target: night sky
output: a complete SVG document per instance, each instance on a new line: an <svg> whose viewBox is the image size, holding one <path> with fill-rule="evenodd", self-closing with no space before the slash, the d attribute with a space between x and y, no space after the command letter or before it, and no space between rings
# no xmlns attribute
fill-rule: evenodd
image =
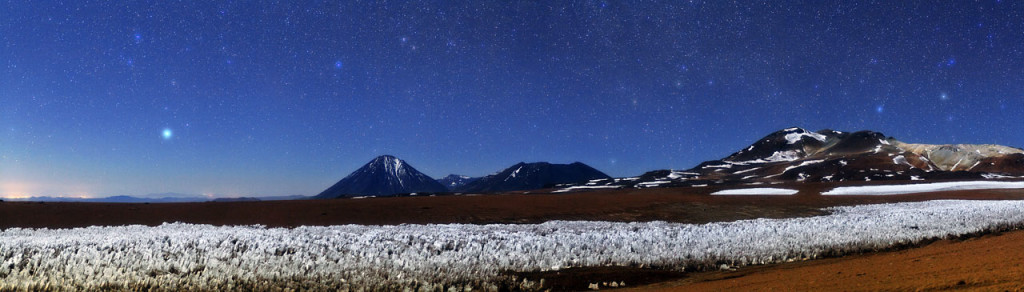
<svg viewBox="0 0 1024 292"><path fill-rule="evenodd" d="M454 173L481 177L521 161L584 162L613 176L635 176L652 169L687 169L704 160L721 158L774 131L793 126L810 129L875 130L910 143L991 143L1023 147L1024 139L1024 1L827 1L755 3L751 1L572 1L560 2L452 1L392 2L326 1L236 1L131 2L113 1L17 1L0 3L0 196L100 196L172 193L219 196L315 195L377 155L393 154L435 178Z"/></svg>

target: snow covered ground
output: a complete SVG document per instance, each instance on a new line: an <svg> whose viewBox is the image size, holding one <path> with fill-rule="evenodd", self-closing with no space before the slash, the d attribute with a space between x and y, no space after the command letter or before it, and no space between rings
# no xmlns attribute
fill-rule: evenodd
<svg viewBox="0 0 1024 292"><path fill-rule="evenodd" d="M376 226L351 225L322 227L270 228L259 226L218 227L209 225L167 224L155 227L138 226L98 227L53 230L16 228L0 231L0 290L30 290L58 286L72 290L161 288L171 290L271 289L275 288L334 290L392 290L472 287L476 290L496 290L501 286L518 284L500 271L548 270L584 266L626 265L677 269L708 268L768 263L911 244L928 239L1019 227L1024 223L1024 201L931 201L832 208L832 215L802 218L748 220L694 225L660 222L631 223L554 221L541 224L505 225L474 225L460 224Z"/></svg>
<svg viewBox="0 0 1024 292"><path fill-rule="evenodd" d="M793 195L799 192L797 190L778 188L742 188L740 189L731 189L718 191L711 194L712 195Z"/></svg>
<svg viewBox="0 0 1024 292"><path fill-rule="evenodd" d="M580 186L573 186L553 191L551 193L559 193L575 191L582 190L609 189L618 189L622 187L617 185L582 185Z"/></svg>
<svg viewBox="0 0 1024 292"><path fill-rule="evenodd" d="M822 195L888 195L905 194L926 192L991 189L1019 189L1024 188L1024 182L990 181L963 181L961 182L947 182L897 185L849 186L851 187L838 187L832 190L822 193Z"/></svg>

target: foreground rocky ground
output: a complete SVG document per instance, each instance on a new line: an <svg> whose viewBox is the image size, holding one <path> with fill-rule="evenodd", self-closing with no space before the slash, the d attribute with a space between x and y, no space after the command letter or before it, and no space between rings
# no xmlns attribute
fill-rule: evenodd
<svg viewBox="0 0 1024 292"><path fill-rule="evenodd" d="M386 225L409 223L539 223L554 220L581 220L626 222L658 220L681 223L705 223L760 218L794 218L827 215L825 207L943 199L1024 199L1024 192L1012 189L935 192L903 195L865 196L822 196L821 192L845 185L813 183L771 186L798 190L794 195L761 195L724 196L711 194L720 190L712 187L623 190L560 194L519 194L261 202L233 202L162 204L44 203L0 202L0 229L21 228L63 228L89 226L117 226L129 224L159 225L166 221L218 225L244 225L259 224L275 227L357 224ZM948 227L928 227L934 234L907 241L886 242L875 239L865 248L843 244L826 247L809 246L812 251L783 259L754 260L764 255L737 257L730 252L705 254L705 249L693 249L694 255L706 258L693 265L668 259L653 261L683 267L684 272L664 267L651 268L628 257L616 267L597 266L551 270L547 262L530 269L500 272L501 268L488 269L490 287L517 287L521 282L535 288L545 278L544 287L560 290L584 289L590 287L613 288L620 282L628 287L656 283L643 289L664 290L879 290L982 288L1017 289L1013 275L1021 275L1020 256L1011 253L1024 246L1018 238L992 243L972 243L1005 237L986 234L1015 229L1018 223L999 223L983 228L982 232L968 231L945 233ZM166 267L151 269L144 277L170 277L187 271L177 268L184 263L202 263L186 273L190 277L204 277L203 286L223 277L214 275L218 262L201 262L202 257L187 257L187 262L173 261ZM3 273L8 277L31 271L36 259L45 267L44 258L26 257L36 250L29 247L26 252L4 256L14 267ZM869 237L896 232L918 232L926 228L919 223L908 224L881 224L897 230L866 232ZM870 221L857 223L844 219L827 232L845 231L846 226L882 226ZM27 234L7 237L0 245L22 248L27 245L12 242L31 237ZM524 227L527 235L548 238L548 228ZM993 219L1002 220L1024 212L1011 207ZM412 251L436 249L436 242L413 245ZM288 247L275 247L271 257L289 256ZM215 249L198 248L199 254L209 254L224 247L222 239ZM894 248L901 251L862 255L848 255ZM576 233L558 226L550 231L567 236ZM794 259L798 262L763 266L745 266L749 264L784 262ZM55 249L44 238L36 249ZM621 231L628 233L648 228L631 225ZM82 246L97 246L102 255L106 243L86 243ZM316 280L302 282L310 288L326 282ZM946 237L940 234L953 234L962 238L932 242ZM912 253L939 248L934 254L916 255ZM912 222L931 222L941 218L916 218ZM768 228L775 237L787 232L776 228ZM30 277L7 278L39 284ZM742 238L731 236L698 236L719 239ZM823 260L801 261L804 257L827 258ZM651 241L662 243L679 242L679 239ZM612 252L631 255L636 249ZM611 245L618 249L634 240ZM737 251L752 251L751 247L736 247ZM334 288L354 286L339 282ZM1013 231L1006 234L1022 237L1021 232ZM78 238L73 235L61 235L54 238ZM204 244L185 245L188 250ZM830 234L814 229L813 234ZM230 262L232 256L217 260ZM543 256L544 262L556 257ZM963 239L984 235L981 239ZM464 277L455 282L467 283ZM1017 205L1016 200L1003 203ZM991 264L1003 260L1007 264ZM324 275L326 280L337 276ZM628 234L622 238L637 238ZM692 248L685 244L677 248ZM910 249L922 244L924 248Z"/></svg>
<svg viewBox="0 0 1024 292"><path fill-rule="evenodd" d="M0 232L0 289L96 289L241 290L259 289L431 291L442 290L526 291L567 290L623 286L624 280L589 278L586 287L556 283L557 277L532 278L516 273L584 268L621 267L683 272L739 268L914 246L938 239L981 235L1024 227L1024 201L940 200L924 202L865 205L825 209L830 215L781 219L759 219L700 224L656 222L620 223L597 221L551 221L541 224L465 224L341 225L321 227L269 228L258 226L217 226L174 223L151 227L138 225L65 229L7 229ZM639 284L631 279L626 286Z"/></svg>
<svg viewBox="0 0 1024 292"><path fill-rule="evenodd" d="M956 290L1005 291L1024 291L1024 282L1021 278L1024 272L1024 231L1019 231L991 234L975 238L941 240L920 247L895 251L853 255L841 257L764 266L751 266L732 271L720 271L691 274L661 283L632 288L625 291L859 291L933 291Z"/></svg>
<svg viewBox="0 0 1024 292"><path fill-rule="evenodd" d="M704 223L759 218L782 218L824 215L820 208L838 206L947 199L972 199L1009 200L1024 199L1024 190L992 190L954 191L901 195L871 196L821 196L822 192L853 183L792 183L771 186L799 190L795 195L743 196L714 196L710 194L721 189L714 187L690 187L592 191L560 194L532 193L512 193L496 195L475 195L419 197L243 202L171 203L72 203L0 202L0 228L18 227L59 228L137 224L154 226L169 222L221 225L247 225L258 224L274 227L319 226L346 224L404 224L455 223L485 224L494 223L541 223L552 220L579 220L625 222L662 221L682 223ZM893 184L893 182L861 182L857 185Z"/></svg>

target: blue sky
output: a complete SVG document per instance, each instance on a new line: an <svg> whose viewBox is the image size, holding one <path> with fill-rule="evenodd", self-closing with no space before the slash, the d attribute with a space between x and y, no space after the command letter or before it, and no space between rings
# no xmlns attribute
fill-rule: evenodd
<svg viewBox="0 0 1024 292"><path fill-rule="evenodd" d="M151 3L71 2L17 2L0 4L0 186L0 196L111 196L174 192L218 196L316 194L379 154L393 154L435 178L454 173L480 177L521 161L584 162L613 176L630 176L656 169L686 169L702 161L724 157L773 131L793 126L811 129L875 130L911 143L993 143L1023 147L1024 47L1024 3L1008 1L943 2L883 1L728 3L721 1L573 1L566 2L416 1L389 3L289 1Z"/></svg>

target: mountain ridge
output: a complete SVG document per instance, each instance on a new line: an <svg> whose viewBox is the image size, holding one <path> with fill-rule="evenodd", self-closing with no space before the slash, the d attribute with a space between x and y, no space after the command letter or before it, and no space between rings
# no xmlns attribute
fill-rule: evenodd
<svg viewBox="0 0 1024 292"><path fill-rule="evenodd" d="M464 186L469 183L474 182L482 177L473 177L462 175L454 174L450 174L444 177L436 180L441 184L444 185L448 190L453 191L458 189Z"/></svg>
<svg viewBox="0 0 1024 292"><path fill-rule="evenodd" d="M555 164L547 162L536 162L530 163L520 162L498 172L478 179L455 190L459 192L494 192L515 191L547 188L559 184L582 182L594 179L606 179L610 177L602 172L581 162L575 162L568 164Z"/></svg>
<svg viewBox="0 0 1024 292"><path fill-rule="evenodd" d="M699 186L715 184L771 184L786 181L815 182L889 180L973 179L1024 176L1024 149L992 144L922 144L906 143L878 132L870 131L845 132L826 129L814 132L795 127L776 131L721 159L705 161L692 168L683 171L669 170L650 171L638 177L592 181L574 186L573 190L590 188L631 187Z"/></svg>
<svg viewBox="0 0 1024 292"><path fill-rule="evenodd" d="M420 172L406 162L391 155L380 155L314 197L315 198L329 198L371 196L390 196L405 193L426 192L430 193L447 192L448 189L429 176Z"/></svg>

